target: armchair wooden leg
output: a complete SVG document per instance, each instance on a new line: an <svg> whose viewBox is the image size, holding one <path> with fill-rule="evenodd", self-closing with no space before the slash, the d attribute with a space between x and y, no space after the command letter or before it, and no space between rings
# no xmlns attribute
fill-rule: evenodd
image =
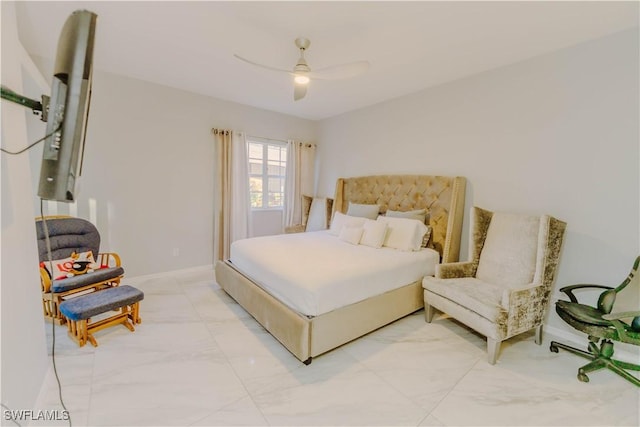
<svg viewBox="0 0 640 427"><path fill-rule="evenodd" d="M495 340L489 337L487 337L488 362L492 365L496 363L498 355L500 349L501 341L499 340Z"/></svg>
<svg viewBox="0 0 640 427"><path fill-rule="evenodd" d="M535 343L539 345L543 344L542 343L543 325L541 324L535 328Z"/></svg>
<svg viewBox="0 0 640 427"><path fill-rule="evenodd" d="M435 313L435 309L429 304L425 302L425 320L427 323L431 323Z"/></svg>

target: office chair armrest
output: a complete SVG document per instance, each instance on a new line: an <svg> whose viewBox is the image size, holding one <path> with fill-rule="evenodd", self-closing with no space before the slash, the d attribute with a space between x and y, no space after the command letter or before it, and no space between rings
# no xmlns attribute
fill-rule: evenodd
<svg viewBox="0 0 640 427"><path fill-rule="evenodd" d="M578 301L573 292L574 290L581 289L613 289L612 287L600 285L590 284L577 284L573 285L567 286L559 289L559 291L565 293L569 297L572 302L577 303Z"/></svg>
<svg viewBox="0 0 640 427"><path fill-rule="evenodd" d="M603 319L608 320L618 320L626 318L632 318L638 316L640 316L640 311L628 311L624 312L620 312L607 314L602 316Z"/></svg>
<svg viewBox="0 0 640 427"><path fill-rule="evenodd" d="M474 277L477 269L477 263L469 262L452 262L454 263L436 264L435 277L444 279L455 278Z"/></svg>
<svg viewBox="0 0 640 427"><path fill-rule="evenodd" d="M112 252L106 252L104 253L99 253L96 261L100 266L101 268L106 267L121 267L121 260L120 256L116 253Z"/></svg>
<svg viewBox="0 0 640 427"><path fill-rule="evenodd" d="M42 292L46 293L50 292L52 283L51 280L50 276L48 272L45 267L40 267L40 272L41 284Z"/></svg>

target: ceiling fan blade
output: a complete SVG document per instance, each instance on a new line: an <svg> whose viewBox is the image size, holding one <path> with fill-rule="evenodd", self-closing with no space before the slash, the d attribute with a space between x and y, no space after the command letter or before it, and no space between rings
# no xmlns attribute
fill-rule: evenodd
<svg viewBox="0 0 640 427"><path fill-rule="evenodd" d="M370 63L367 61L359 61L350 63L327 67L310 72L308 77L319 79L329 80L346 79L355 77L360 75L367 71L370 67Z"/></svg>
<svg viewBox="0 0 640 427"><path fill-rule="evenodd" d="M301 99L306 95L307 89L307 84L294 84L294 101L297 101Z"/></svg>
<svg viewBox="0 0 640 427"><path fill-rule="evenodd" d="M234 57L245 62L250 64L256 66L270 70L274 71L283 72L290 74L292 74L291 70L282 69L258 63L255 62L242 57L234 53Z"/></svg>

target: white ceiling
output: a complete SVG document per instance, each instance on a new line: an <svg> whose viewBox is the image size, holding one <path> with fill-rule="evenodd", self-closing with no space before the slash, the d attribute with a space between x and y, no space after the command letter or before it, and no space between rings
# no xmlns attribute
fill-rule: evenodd
<svg viewBox="0 0 640 427"><path fill-rule="evenodd" d="M119 2L30 2L17 2L18 26L22 42L29 54L53 59L58 35L67 16L75 9L87 9L99 14L94 62L95 69L141 79L201 94L309 119L321 119L397 97L423 89L633 27L638 25L639 2L479 2L420 2L306 2L179 2ZM261 63L281 68L292 68L299 54L293 40L300 36L310 38L311 44L306 56L311 67L316 69L357 60L368 60L372 66L366 74L349 80L311 82L306 98L294 103L292 78L288 75L254 67L234 58L234 53Z"/></svg>

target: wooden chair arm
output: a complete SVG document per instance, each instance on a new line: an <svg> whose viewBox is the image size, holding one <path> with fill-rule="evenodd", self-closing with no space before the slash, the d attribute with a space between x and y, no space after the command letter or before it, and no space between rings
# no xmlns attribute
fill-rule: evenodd
<svg viewBox="0 0 640 427"><path fill-rule="evenodd" d="M606 290L610 289L614 289L614 288L607 286L591 284L577 284L573 285L567 286L559 289L559 291L565 293L569 297L572 302L577 303L578 301L573 292L574 290L581 289L602 289Z"/></svg>
<svg viewBox="0 0 640 427"><path fill-rule="evenodd" d="M96 262L102 267L121 267L121 259L118 253L111 252L106 252L104 253L99 253Z"/></svg>
<svg viewBox="0 0 640 427"><path fill-rule="evenodd" d="M51 289L51 285L52 285L50 276L46 268L41 267L39 268L40 272L41 284L42 292L48 293Z"/></svg>

